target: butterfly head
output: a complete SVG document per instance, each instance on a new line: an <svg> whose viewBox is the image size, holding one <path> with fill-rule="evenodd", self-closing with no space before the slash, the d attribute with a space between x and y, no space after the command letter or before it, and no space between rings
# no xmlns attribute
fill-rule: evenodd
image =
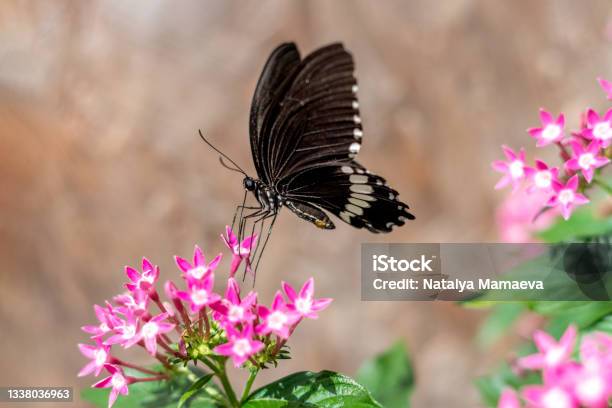
<svg viewBox="0 0 612 408"><path fill-rule="evenodd" d="M250 191L254 191L256 188L256 181L252 178L248 176L246 176L243 181L243 185L246 190Z"/></svg>

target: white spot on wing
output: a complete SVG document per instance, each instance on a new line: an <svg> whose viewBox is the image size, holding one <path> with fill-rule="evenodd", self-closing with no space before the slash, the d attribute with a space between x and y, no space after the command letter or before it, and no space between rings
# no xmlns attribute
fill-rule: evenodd
<svg viewBox="0 0 612 408"><path fill-rule="evenodd" d="M358 115L354 115L353 118L353 120L355 124L359 124L361 123L361 119Z"/></svg>
<svg viewBox="0 0 612 408"><path fill-rule="evenodd" d="M363 184L367 183L368 179L368 177L364 175L358 175L354 174L349 177L349 181L354 184Z"/></svg>
<svg viewBox="0 0 612 408"><path fill-rule="evenodd" d="M351 192L369 194L373 192L373 187L369 185L365 184L352 184L349 188Z"/></svg>
<svg viewBox="0 0 612 408"><path fill-rule="evenodd" d="M346 174L351 174L353 173L353 169L349 166L342 166L341 169L342 172Z"/></svg>
<svg viewBox="0 0 612 408"><path fill-rule="evenodd" d="M357 154L359 152L360 148L360 143L354 142L349 147L349 152L353 154Z"/></svg>
<svg viewBox="0 0 612 408"><path fill-rule="evenodd" d="M353 93L357 93L358 91L358 87L357 85L353 85L352 87L352 91Z"/></svg>
<svg viewBox="0 0 612 408"><path fill-rule="evenodd" d="M352 108L356 110L357 109L359 108L359 104L358 101L354 100L353 102L352 100Z"/></svg>
<svg viewBox="0 0 612 408"><path fill-rule="evenodd" d="M351 203L355 205L364 208L368 208L372 206L366 201L352 197L349 197L348 200Z"/></svg>
<svg viewBox="0 0 612 408"><path fill-rule="evenodd" d="M350 224L351 222L351 216L353 215L345 211L343 211L339 213L340 218L346 222Z"/></svg>
<svg viewBox="0 0 612 408"><path fill-rule="evenodd" d="M351 212L352 213L360 216L364 214L363 209L355 205L351 204L346 204L345 207L346 210Z"/></svg>
<svg viewBox="0 0 612 408"><path fill-rule="evenodd" d="M368 201L376 201L376 198L366 194L355 193L351 193L351 197L352 197L356 199Z"/></svg>
<svg viewBox="0 0 612 408"><path fill-rule="evenodd" d="M353 132L354 137L357 139L361 139L363 135L363 133L361 129L355 128Z"/></svg>

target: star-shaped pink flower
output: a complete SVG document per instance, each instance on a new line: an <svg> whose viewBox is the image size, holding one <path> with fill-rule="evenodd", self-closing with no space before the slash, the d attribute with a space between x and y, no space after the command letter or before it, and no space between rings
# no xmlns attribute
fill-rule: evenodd
<svg viewBox="0 0 612 408"><path fill-rule="evenodd" d="M498 402L497 408L521 408L520 402L518 397L515 391L511 389L505 389L502 393Z"/></svg>
<svg viewBox="0 0 612 408"><path fill-rule="evenodd" d="M536 190L540 190L546 192L552 190L552 184L553 180L557 179L558 173L558 168L556 167L551 168L543 161L535 159L535 167L530 167L526 166L524 169L526 175L530 183L529 187L527 188L527 192L531 193Z"/></svg>
<svg viewBox="0 0 612 408"><path fill-rule="evenodd" d="M612 141L612 109L608 110L603 117L600 117L598 113L592 109L588 109L586 118L587 120L587 127L582 132L582 136L587 139L595 141L601 144L602 147L608 147Z"/></svg>
<svg viewBox="0 0 612 408"><path fill-rule="evenodd" d="M103 342L104 345L109 345L120 344L122 347L127 348L131 347L138 342L141 338L139 335L139 320L135 313L133 313L130 309L126 309L125 319L122 319L120 324L116 325L113 329L114 334Z"/></svg>
<svg viewBox="0 0 612 408"><path fill-rule="evenodd" d="M239 288L237 283L234 278L229 278L227 289L225 296L221 301L210 306L215 310L215 320L222 321L226 321L232 324L245 323L251 322L255 317L253 311L253 307L257 300L257 293L252 291L249 292L245 298L241 300Z"/></svg>
<svg viewBox="0 0 612 408"><path fill-rule="evenodd" d="M242 260L245 260L246 264L246 271L251 273L250 259L250 255L256 246L258 238L256 234L245 238L239 244L238 239L229 226L226 226L226 235L220 235L225 244L232 252L232 260L230 268L230 277L233 277L241 264Z"/></svg>
<svg viewBox="0 0 612 408"><path fill-rule="evenodd" d="M217 255L211 262L207 264L202 250L196 245L194 249L193 260L193 264L178 256L175 256L176 264L183 273L188 283L192 281L202 280L208 272L214 272L222 258L222 254Z"/></svg>
<svg viewBox="0 0 612 408"><path fill-rule="evenodd" d="M93 339L100 338L110 332L115 325L120 324L120 319L115 316L113 307L108 302L106 306L108 307L104 308L98 305L94 305L94 311L99 323L98 325L87 325L80 328L85 332L91 334Z"/></svg>
<svg viewBox="0 0 612 408"><path fill-rule="evenodd" d="M526 401L530 404L529 407L548 408L578 408L577 402L572 394L568 389L556 384L550 385L530 385L523 388L522 395Z"/></svg>
<svg viewBox="0 0 612 408"><path fill-rule="evenodd" d="M289 301L288 309L294 311L303 317L314 319L318 318L318 312L326 308L334 299L328 298L314 299L314 280L312 277L307 280L298 293L295 290L290 284L283 282L282 285L284 291Z"/></svg>
<svg viewBox="0 0 612 408"><path fill-rule="evenodd" d="M577 333L575 326L569 326L558 342L554 338L544 331L536 331L534 335L534 341L539 352L519 359L517 364L521 368L531 370L556 368L569 361L572 354Z"/></svg>
<svg viewBox="0 0 612 408"><path fill-rule="evenodd" d="M501 146L508 161L495 161L491 164L493 169L504 174L504 175L495 186L495 189L500 189L511 183L516 191L520 183L525 177L525 173L524 169L525 165L525 151L521 148L518 154L508 147L506 146Z"/></svg>
<svg viewBox="0 0 612 408"><path fill-rule="evenodd" d="M129 266L125 266L125 272L131 283L125 284L126 288L132 292L139 290L148 291L155 283L159 276L159 268L151 263L147 258L142 258L142 274L135 269Z"/></svg>
<svg viewBox="0 0 612 408"><path fill-rule="evenodd" d="M597 79L601 87L604 91L606 93L607 97L608 100L612 100L612 83L609 81L603 78L599 77Z"/></svg>
<svg viewBox="0 0 612 408"><path fill-rule="evenodd" d="M82 354L92 360L79 371L78 376L81 377L89 374L93 372L95 376L98 376L103 369L105 364L109 362L110 356L110 346L103 345L99 339L96 340L96 345L82 344L78 344L79 349Z"/></svg>
<svg viewBox="0 0 612 408"><path fill-rule="evenodd" d="M576 207L589 203L589 200L584 195L577 192L577 190L579 183L578 175L574 175L569 179L565 185L564 185L558 180L553 181L553 185L554 195L549 200L547 204L548 206L553 207L558 206L564 219L568 220L571 214Z"/></svg>
<svg viewBox="0 0 612 408"><path fill-rule="evenodd" d="M188 280L188 291L179 291L175 293L180 299L189 303L191 312L196 313L203 309L204 307L219 301L222 298L217 294L213 292L214 280L214 273L210 270L205 273L201 279L196 279Z"/></svg>
<svg viewBox="0 0 612 408"><path fill-rule="evenodd" d="M253 326L250 324L245 324L241 332L237 330L231 325L227 325L225 327L228 337L228 342L214 348L214 352L220 355L231 357L235 367L239 367L252 356L256 354L264 348L264 344L260 341L253 339Z"/></svg>
<svg viewBox="0 0 612 408"><path fill-rule="evenodd" d="M139 338L144 339L145 347L153 357L157 351L157 341L159 335L170 332L174 329L175 325L164 321L168 318L168 313L161 313L144 323L139 333Z"/></svg>
<svg viewBox="0 0 612 408"><path fill-rule="evenodd" d="M561 114L555 119L550 113L543 109L540 109L540 117L542 125L538 128L531 128L527 130L529 134L537 140L536 146L539 147L545 146L552 143L560 142L564 137L563 131L565 123L565 119L563 114Z"/></svg>
<svg viewBox="0 0 612 408"><path fill-rule="evenodd" d="M601 145L595 141L591 142L586 148L576 141L572 141L571 145L573 152L573 157L565 163L567 169L575 171L581 171L587 183L591 183L596 169L606 165L611 161L607 157L600 155L601 151Z"/></svg>
<svg viewBox="0 0 612 408"><path fill-rule="evenodd" d="M258 314L262 321L256 328L257 335L266 335L270 333L274 333L283 339L287 339L291 334L290 329L300 318L299 314L289 309L282 296L281 292L277 291L270 310L261 304L258 308Z"/></svg>
<svg viewBox="0 0 612 408"><path fill-rule="evenodd" d="M119 394L124 395L128 395L128 386L131 382L130 378L125 376L121 369L118 366L107 364L103 367L112 375L92 385L93 388L111 388L109 395L108 408L112 407Z"/></svg>

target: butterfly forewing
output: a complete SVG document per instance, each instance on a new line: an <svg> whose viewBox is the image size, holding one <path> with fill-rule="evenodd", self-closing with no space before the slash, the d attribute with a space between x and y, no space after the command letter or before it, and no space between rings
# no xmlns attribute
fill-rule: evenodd
<svg viewBox="0 0 612 408"><path fill-rule="evenodd" d="M354 160L360 149L363 132L361 125L353 58L340 44L333 44L314 51L300 62L298 50L291 44L283 44L273 52L265 67L257 87L251 111L251 146L259 178L279 192L292 212L322 228L330 228L334 226L322 210L327 210L355 228L366 228L373 232L388 232L397 225L415 217L407 211L408 207L397 199L398 193L387 185L384 179L369 172Z"/></svg>

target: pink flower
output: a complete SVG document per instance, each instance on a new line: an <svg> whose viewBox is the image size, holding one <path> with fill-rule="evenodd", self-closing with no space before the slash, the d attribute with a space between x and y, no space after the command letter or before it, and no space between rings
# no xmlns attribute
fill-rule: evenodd
<svg viewBox="0 0 612 408"><path fill-rule="evenodd" d="M602 119L592 108L587 111L587 127L582 132L582 136L587 139L597 141L604 147L609 146L612 141L612 109L608 110Z"/></svg>
<svg viewBox="0 0 612 408"><path fill-rule="evenodd" d="M498 208L496 214L496 221L499 231L501 241L511 243L525 243L534 241L536 232L540 231L552 225L553 221L558 217L559 213L556 209L550 209L541 213L542 206L549 199L550 195L543 190L536 189L531 193L527 193L525 189L520 189L517 191L508 195Z"/></svg>
<svg viewBox="0 0 612 408"><path fill-rule="evenodd" d="M515 391L511 389L505 389L502 393L498 402L498 408L519 408L521 407L519 399Z"/></svg>
<svg viewBox="0 0 612 408"><path fill-rule="evenodd" d="M552 181L558 178L558 167L551 168L543 161L539 160L535 160L535 167L525 167L524 170L526 175L531 183L527 190L530 193L536 190L550 191L552 188Z"/></svg>
<svg viewBox="0 0 612 408"><path fill-rule="evenodd" d="M577 192L577 189L579 184L578 175L575 175L569 179L565 185L558 181L553 181L553 189L555 194L548 202L548 206L560 206L561 213L565 220L569 219L574 208L581 205L588 203L589 201L585 196Z"/></svg>
<svg viewBox="0 0 612 408"><path fill-rule="evenodd" d="M120 323L120 320L114 316L112 305L107 303L106 309L98 305L94 305L94 311L99 323L97 326L93 325L87 325L82 327L82 330L87 333L92 334L92 338L99 338L105 335L110 332L115 325Z"/></svg>
<svg viewBox="0 0 612 408"><path fill-rule="evenodd" d="M566 389L555 384L556 385L533 385L527 386L522 389L522 395L528 403L530 403L529 407L538 408L577 408L578 406L572 394Z"/></svg>
<svg viewBox="0 0 612 408"><path fill-rule="evenodd" d="M522 368L531 370L538 369L552 369L560 367L563 364L569 362L573 350L576 337L576 329L573 325L568 327L558 342L551 336L547 333L542 331L536 331L534 335L534 341L539 352L522 358L518 360L518 366Z"/></svg>
<svg viewBox="0 0 612 408"><path fill-rule="evenodd" d="M253 339L253 326L250 324L246 324L240 333L231 325L227 325L225 328L228 335L228 342L214 348L214 352L220 355L231 357L235 367L239 367L252 356L256 354L264 348L264 344L262 342Z"/></svg>
<svg viewBox="0 0 612 408"><path fill-rule="evenodd" d="M271 309L269 309L261 305L258 308L258 313L263 322L255 328L258 335L263 335L273 333L286 340L290 335L290 329L300 318L299 314L290 310L284 300L280 291L277 291L276 295L275 295Z"/></svg>
<svg viewBox="0 0 612 408"><path fill-rule="evenodd" d="M565 122L564 114L561 114L555 119L550 113L543 109L540 109L540 117L542 125L540 128L531 128L527 130L529 134L537 140L536 146L539 147L545 146L552 143L560 142L563 137L563 130Z"/></svg>
<svg viewBox="0 0 612 408"><path fill-rule="evenodd" d="M580 143L573 141L571 145L574 155L572 158L565 163L567 169L576 171L580 170L588 184L592 182L595 169L602 167L608 164L611 161L606 157L599 155L601 147L597 141L591 142L585 149Z"/></svg>
<svg viewBox="0 0 612 408"><path fill-rule="evenodd" d="M252 251L256 246L257 242L257 234L245 238L240 244L237 238L229 226L226 226L226 235L220 235L225 244L232 252L232 260L230 268L230 277L233 277L238 269L243 259L245 260L247 266L246 267L247 272L251 271L249 258Z"/></svg>
<svg viewBox="0 0 612 408"><path fill-rule="evenodd" d="M214 280L214 273L210 270L205 273L201 279L188 281L188 291L178 291L176 294L180 299L189 303L191 312L196 313L206 306L213 304L221 299L219 295L213 292Z"/></svg>
<svg viewBox="0 0 612 408"><path fill-rule="evenodd" d="M607 407L608 401L612 396L612 336L604 333L592 333L583 337L580 349L580 354L582 365L575 377L573 387L575 396L582 405L595 408L603 408Z"/></svg>
<svg viewBox="0 0 612 408"><path fill-rule="evenodd" d="M146 291L154 285L159 276L159 269L157 266L153 266L146 258L142 258L142 274L129 266L125 266L125 272L131 283L125 284L126 288L132 292L139 290Z"/></svg>
<svg viewBox="0 0 612 408"><path fill-rule="evenodd" d="M184 259L178 256L175 256L175 260L177 265L185 275L187 282L201 280L209 272L214 272L218 265L222 257L222 254L217 255L210 263L206 264L205 258L201 249L196 245L194 250L193 261L193 265Z"/></svg>
<svg viewBox="0 0 612 408"><path fill-rule="evenodd" d="M599 77L597 79L601 87L607 95L608 100L612 100L612 83L603 78Z"/></svg>
<svg viewBox="0 0 612 408"><path fill-rule="evenodd" d="M170 323L164 322L168 317L168 313L162 313L147 321L141 328L139 335L144 340L145 346L149 353L154 356L157 351L157 340L159 335L169 332L174 329L175 325Z"/></svg>
<svg viewBox="0 0 612 408"><path fill-rule="evenodd" d="M114 297L113 300L120 306L116 308L119 312L124 314L129 313L133 313L137 315L141 315L146 313L148 307L149 297L149 292L137 289L130 293L125 293Z"/></svg>
<svg viewBox="0 0 612 408"><path fill-rule="evenodd" d="M178 289L172 281L169 280L165 282L164 288L166 295L172 302L177 311L182 312L184 309L182 302L178 295Z"/></svg>
<svg viewBox="0 0 612 408"><path fill-rule="evenodd" d="M501 146L508 161L494 161L492 164L493 169L504 174L504 175L495 186L495 189L500 189L511 183L513 184L515 190L519 187L519 182L523 180L525 176L524 168L525 166L525 151L521 148L518 154L508 147L506 146Z"/></svg>
<svg viewBox="0 0 612 408"><path fill-rule="evenodd" d="M118 394L128 395L128 386L132 380L125 376L120 368L114 365L107 364L104 366L111 375L100 381L92 385L93 388L107 388L112 387L111 391L109 394L108 408L112 407L117 398Z"/></svg>
<svg viewBox="0 0 612 408"><path fill-rule="evenodd" d="M103 345L98 338L96 341L96 345L78 344L79 349L82 354L92 360L78 372L78 376L81 377L89 374L93 372L95 376L98 376L104 367L104 366L109 360L110 356L109 352L110 350L110 346Z"/></svg>
<svg viewBox="0 0 612 408"><path fill-rule="evenodd" d="M290 284L283 282L282 286L286 295L289 300L288 309L297 312L300 316L314 319L318 318L317 312L318 312L326 308L334 300L330 298L314 299L314 280L311 276L305 283L298 294Z"/></svg>
<svg viewBox="0 0 612 408"><path fill-rule="evenodd" d="M102 344L107 345L120 344L122 347L127 348L131 347L138 342L141 338L139 335L139 321L135 314L130 309L126 309L125 319L120 321L120 323L113 328L114 335L111 336Z"/></svg>
<svg viewBox="0 0 612 408"><path fill-rule="evenodd" d="M251 322L255 317L252 310L257 300L257 295L254 291L249 292L243 300L240 299L240 291L237 283L234 278L229 278L225 298L210 306L217 312L214 319L221 321L226 321L232 324L244 323Z"/></svg>

